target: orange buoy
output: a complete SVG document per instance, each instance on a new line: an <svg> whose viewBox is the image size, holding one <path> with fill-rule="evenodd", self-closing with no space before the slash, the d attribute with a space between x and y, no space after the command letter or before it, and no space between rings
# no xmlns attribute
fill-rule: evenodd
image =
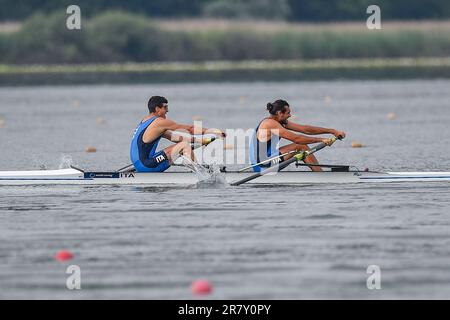
<svg viewBox="0 0 450 320"><path fill-rule="evenodd" d="M359 142L352 142L352 148L359 148L363 147L363 144Z"/></svg>
<svg viewBox="0 0 450 320"><path fill-rule="evenodd" d="M97 149L94 147L89 146L89 148L88 146L85 150L85 152L89 153L93 153L97 152Z"/></svg>
<svg viewBox="0 0 450 320"><path fill-rule="evenodd" d="M398 117L397 116L395 113L388 113L386 117L388 118L386 119L392 120Z"/></svg>
<svg viewBox="0 0 450 320"><path fill-rule="evenodd" d="M106 122L103 118L99 117L97 117L96 119L96 123L99 125L107 123Z"/></svg>

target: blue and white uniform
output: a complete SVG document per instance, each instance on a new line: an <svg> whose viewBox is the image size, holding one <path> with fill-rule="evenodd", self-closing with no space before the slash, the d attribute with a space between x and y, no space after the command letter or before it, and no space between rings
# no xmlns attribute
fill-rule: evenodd
<svg viewBox="0 0 450 320"><path fill-rule="evenodd" d="M137 172L162 172L170 167L170 162L168 157L163 150L156 152L156 149L162 136L160 136L156 139L148 143L143 142L143 136L145 131L148 127L159 116L155 116L139 124L135 131L131 142L130 153L131 162L132 162Z"/></svg>
<svg viewBox="0 0 450 320"><path fill-rule="evenodd" d="M254 132L250 141L249 150L250 164L255 166L255 164L266 160L273 157L280 155L280 152L278 148L279 140L279 136L274 135L266 142L262 142L257 138L257 134L262 121L267 119L263 119L258 125ZM273 163L269 162L253 167L254 172L259 172L270 167L272 164L277 164L284 159L282 158L276 159Z"/></svg>

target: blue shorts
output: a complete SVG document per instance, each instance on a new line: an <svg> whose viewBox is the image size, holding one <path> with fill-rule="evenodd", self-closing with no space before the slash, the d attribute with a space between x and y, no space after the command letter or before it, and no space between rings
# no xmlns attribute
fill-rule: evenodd
<svg viewBox="0 0 450 320"><path fill-rule="evenodd" d="M157 152L144 161L143 162L139 161L133 164L137 172L163 172L169 168L170 166L170 162L168 157L164 151L165 150L160 150L162 151Z"/></svg>

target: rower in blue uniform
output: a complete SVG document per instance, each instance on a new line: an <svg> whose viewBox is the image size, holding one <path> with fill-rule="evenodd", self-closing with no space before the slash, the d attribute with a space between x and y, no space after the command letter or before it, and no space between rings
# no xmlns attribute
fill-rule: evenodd
<svg viewBox="0 0 450 320"><path fill-rule="evenodd" d="M154 96L149 99L148 104L149 114L140 122L135 131L131 142L130 153L131 161L137 172L162 172L168 169L173 162L181 155L188 157L193 161L196 161L193 151L191 147L191 143L198 143L207 144L211 139L198 139L193 136L187 137L172 132L180 129L186 131L194 136L194 125L179 124L167 118L166 115L169 111L167 98L159 96ZM162 137L176 143L162 150L157 151L157 147ZM201 134L214 132L223 137L226 135L221 131L202 128Z"/></svg>
<svg viewBox="0 0 450 320"><path fill-rule="evenodd" d="M287 121L291 116L290 106L286 100L276 100L275 102L266 104L270 116L262 120L256 128L253 134L250 142L249 159L254 171L259 172L273 165L277 165L279 162L287 160L293 156L295 151L304 151L309 150L308 144L319 143L323 142L330 145L333 143L329 138L317 138L293 133L292 131L310 135L331 134L339 138L345 138L345 132L332 129L306 125L302 125ZM317 160L313 154L304 159L305 164L318 164ZM294 142L279 148L280 138ZM321 171L321 167L310 167L312 171ZM260 164L259 163L274 157L274 160ZM278 156L291 152L291 153L281 157Z"/></svg>

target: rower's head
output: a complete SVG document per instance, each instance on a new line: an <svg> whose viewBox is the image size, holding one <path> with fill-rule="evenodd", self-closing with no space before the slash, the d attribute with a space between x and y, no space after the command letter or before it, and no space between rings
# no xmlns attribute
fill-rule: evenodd
<svg viewBox="0 0 450 320"><path fill-rule="evenodd" d="M148 104L149 114L154 114L160 117L165 118L168 111L168 101L165 97L159 96L153 96L149 99Z"/></svg>
<svg viewBox="0 0 450 320"><path fill-rule="evenodd" d="M287 101L279 99L271 103L267 103L267 109L272 117L272 118L281 123L286 123L287 119L291 117L290 107Z"/></svg>

